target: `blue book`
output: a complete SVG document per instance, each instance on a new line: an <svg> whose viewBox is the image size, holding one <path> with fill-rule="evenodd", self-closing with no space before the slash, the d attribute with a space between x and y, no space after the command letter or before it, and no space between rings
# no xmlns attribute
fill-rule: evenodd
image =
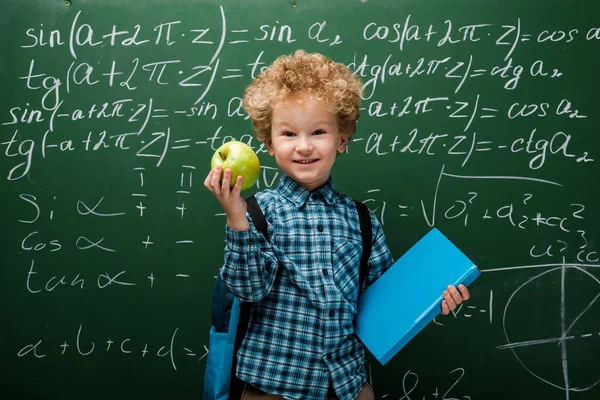
<svg viewBox="0 0 600 400"><path fill-rule="evenodd" d="M396 354L419 332L441 312L442 293L450 283L456 287L460 284L467 286L475 280L481 273L474 263L437 229L433 228L388 269L385 273L360 296L358 302L358 310L355 325L357 335L373 355L384 365Z"/></svg>

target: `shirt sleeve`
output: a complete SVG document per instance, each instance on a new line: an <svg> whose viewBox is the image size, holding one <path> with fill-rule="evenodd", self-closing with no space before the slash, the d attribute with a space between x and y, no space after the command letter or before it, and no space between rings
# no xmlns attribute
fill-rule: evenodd
<svg viewBox="0 0 600 400"><path fill-rule="evenodd" d="M243 231L234 231L227 225L226 230L226 245L224 255L224 264L220 272L223 282L240 301L251 302L258 302L268 294L272 287L278 267L278 262L275 256L271 245L261 233L256 230L249 217L250 229Z"/></svg>
<svg viewBox="0 0 600 400"><path fill-rule="evenodd" d="M371 252L368 262L369 272L365 284L364 291L372 284L392 265L394 261L389 250L382 225L380 223L373 212L370 212L371 217L373 241Z"/></svg>

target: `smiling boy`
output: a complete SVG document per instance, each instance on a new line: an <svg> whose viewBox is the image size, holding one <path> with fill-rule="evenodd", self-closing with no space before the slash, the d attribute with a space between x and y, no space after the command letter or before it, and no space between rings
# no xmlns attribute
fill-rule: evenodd
<svg viewBox="0 0 600 400"><path fill-rule="evenodd" d="M252 119L257 138L263 142L283 173L278 187L257 193L256 197L268 222L269 242L257 231L247 213L245 200L240 196L242 178L238 177L231 188L231 170L211 169L204 183L224 208L227 220L225 256L221 276L228 288L242 301L254 303L248 330L238 353L237 376L247 384L242 399L374 399L373 392L367 382L363 346L355 334L353 325L359 291L359 269L362 247L359 219L354 200L334 188L330 173L338 155L344 152L357 127L362 83L345 65L335 62L320 54L308 54L300 50L293 55L280 57L250 84L244 95L243 106ZM393 262L382 227L371 212L372 247L368 262L368 272L364 288L372 284ZM441 308L444 315L470 296L468 290L462 284L458 290L451 286L445 293Z"/></svg>

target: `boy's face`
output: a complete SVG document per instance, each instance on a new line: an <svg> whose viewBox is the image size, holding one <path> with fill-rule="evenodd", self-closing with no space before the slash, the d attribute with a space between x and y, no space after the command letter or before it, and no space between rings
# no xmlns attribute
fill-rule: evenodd
<svg viewBox="0 0 600 400"><path fill-rule="evenodd" d="M272 112L271 135L271 142L267 146L270 155L274 156L279 167L291 178L304 188L311 191L323 185L328 179L338 153L342 153L345 149L348 137L339 131L336 115L326 109L322 103L311 98L307 95L300 95L277 103Z"/></svg>

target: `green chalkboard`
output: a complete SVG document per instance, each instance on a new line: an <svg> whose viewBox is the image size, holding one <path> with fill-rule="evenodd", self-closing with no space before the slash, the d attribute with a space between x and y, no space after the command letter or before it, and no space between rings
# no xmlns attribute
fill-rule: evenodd
<svg viewBox="0 0 600 400"><path fill-rule="evenodd" d="M336 188L366 202L382 221L393 256L397 258L435 225L481 267L483 274L472 287L472 299L450 316L437 318L384 368L369 356L369 374L378 399L600 399L600 252L599 247L600 205L599 131L600 1L517 0L207 1L36 0L3 2L0 18L0 195L0 399L201 399L210 320L211 289L223 256L225 219L217 203L202 185L213 151L226 140L248 141L258 152L263 168L260 180L247 194L275 185L279 176L275 163L252 136L251 125L240 106L240 98L249 81L278 56L300 48L323 53L348 65L364 79L365 91L358 131L333 171Z"/></svg>

